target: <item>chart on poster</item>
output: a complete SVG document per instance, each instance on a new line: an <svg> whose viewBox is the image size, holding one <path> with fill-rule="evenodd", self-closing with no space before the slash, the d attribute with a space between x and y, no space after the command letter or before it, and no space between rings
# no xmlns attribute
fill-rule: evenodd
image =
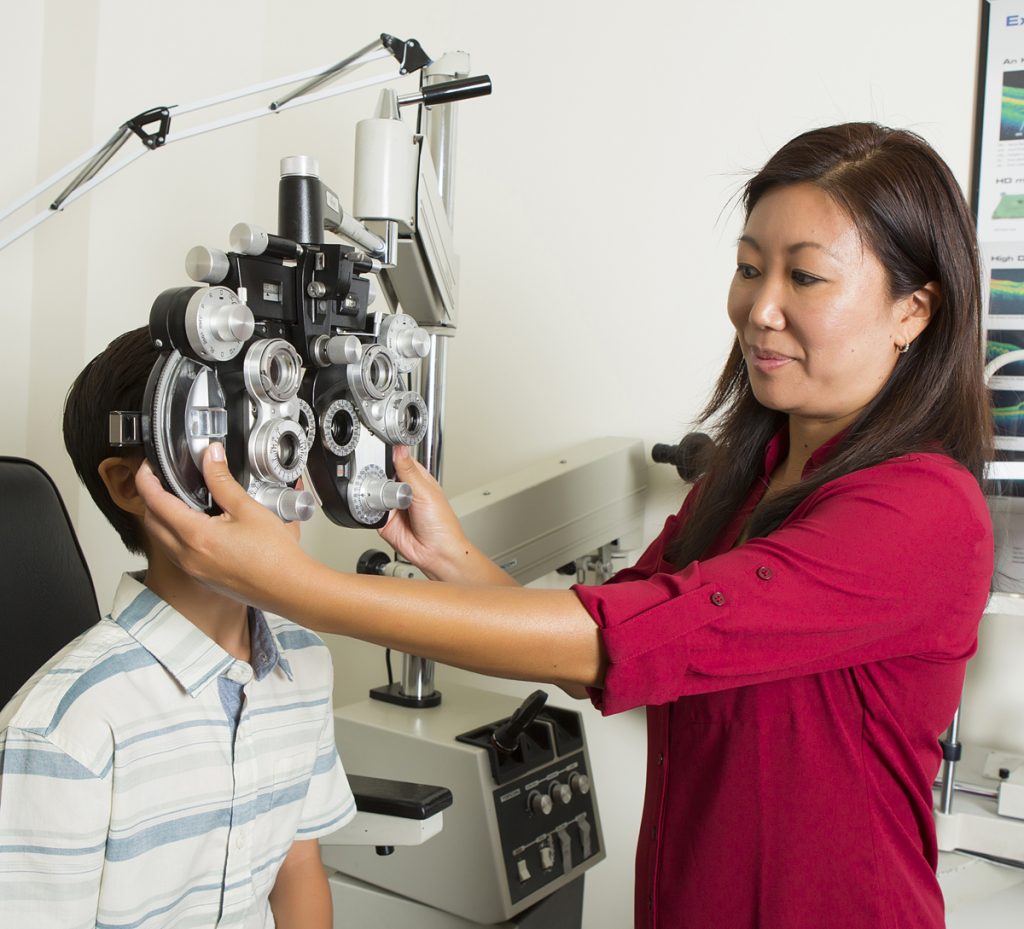
<svg viewBox="0 0 1024 929"><path fill-rule="evenodd" d="M991 385L998 460L991 476L1013 480L1014 490L1024 491L1024 353L1024 334L1024 5L1014 0L992 0L984 6L978 79L979 84L972 200L982 255L985 297L986 362Z"/></svg>

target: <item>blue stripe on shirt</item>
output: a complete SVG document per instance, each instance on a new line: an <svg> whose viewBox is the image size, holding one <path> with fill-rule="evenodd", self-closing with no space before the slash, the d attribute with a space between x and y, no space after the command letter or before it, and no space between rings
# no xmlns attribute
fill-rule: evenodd
<svg viewBox="0 0 1024 929"><path fill-rule="evenodd" d="M291 650L298 650L310 647L316 647L323 646L323 642L319 637L314 634L302 629L289 629L275 632L278 641L283 648Z"/></svg>
<svg viewBox="0 0 1024 929"><path fill-rule="evenodd" d="M62 752L35 748L16 749L6 748L0 750L0 771L5 776L15 774L37 776L60 779L84 779L97 777L94 773Z"/></svg>
<svg viewBox="0 0 1024 929"><path fill-rule="evenodd" d="M41 734L48 737L57 727L74 702L92 687L116 675L122 674L157 663L152 654L140 646L127 652L111 656L83 673L68 689L62 698L48 726Z"/></svg>

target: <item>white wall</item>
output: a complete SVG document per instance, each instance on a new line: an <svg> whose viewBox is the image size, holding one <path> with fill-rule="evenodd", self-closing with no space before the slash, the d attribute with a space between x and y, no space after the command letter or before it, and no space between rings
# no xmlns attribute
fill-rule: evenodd
<svg viewBox="0 0 1024 929"><path fill-rule="evenodd" d="M863 0L855 10L810 0L603 4L522 0L516 4L398 1L383 5L255 0L161 4L114 0L0 1L5 52L0 61L5 146L0 205L100 139L127 117L159 103L181 103L341 58L383 31L418 38L431 53L462 47L494 82L494 96L461 107L454 232L461 259L461 326L450 354L445 484L455 494L572 443L602 434L636 435L649 444L678 437L700 407L731 341L724 306L739 218L727 205L746 175L791 135L817 125L863 118L916 129L939 149L964 184L968 179L977 32L977 5L961 0ZM376 92L288 113L151 154L0 256L4 288L0 452L36 457L55 475L73 511L103 604L129 559L86 497L81 497L59 439L60 406L67 386L84 363L118 333L145 322L153 296L166 287L185 285L182 258L193 243L225 247L229 227L244 219L274 228L278 157L298 152L319 156L325 179L345 197L351 190L350 156L355 121L371 112ZM610 855L588 887L587 925L593 929L629 924L633 846L642 792L644 724L637 712L601 722L591 711L588 723ZM338 701L356 699L383 676L379 649L337 641ZM327 562L347 570L376 536L317 524L306 528L306 543ZM682 490L670 469L652 470L647 535L652 536ZM524 693L528 687L497 682L494 687ZM441 683L468 675L441 670Z"/></svg>

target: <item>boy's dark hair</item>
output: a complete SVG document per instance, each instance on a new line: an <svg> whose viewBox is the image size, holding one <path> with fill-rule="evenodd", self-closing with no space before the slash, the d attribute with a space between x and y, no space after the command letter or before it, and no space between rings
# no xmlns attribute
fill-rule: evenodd
<svg viewBox="0 0 1024 929"><path fill-rule="evenodd" d="M147 327L140 327L116 338L82 370L68 391L64 407L63 432L65 446L77 473L97 505L117 531L128 550L132 553L146 555L144 538L138 521L112 501L98 471L99 464L108 457L141 457L141 450L116 448L109 443L108 413L115 410L142 411L144 390L151 370L158 358Z"/></svg>

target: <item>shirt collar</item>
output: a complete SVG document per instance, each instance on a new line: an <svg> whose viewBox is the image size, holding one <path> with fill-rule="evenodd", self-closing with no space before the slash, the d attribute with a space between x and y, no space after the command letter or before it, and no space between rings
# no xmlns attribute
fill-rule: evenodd
<svg viewBox="0 0 1024 929"><path fill-rule="evenodd" d="M775 435L766 446L764 461L764 479L768 479L789 452L789 429L787 423ZM846 436L849 429L845 429L829 439L813 452L803 468L802 478L807 478L817 470L833 456L839 445Z"/></svg>
<svg viewBox="0 0 1024 929"><path fill-rule="evenodd" d="M141 583L141 575L125 574L121 577L109 617L129 634L160 663L191 696L195 696L238 661L175 609ZM251 653L253 674L257 681L266 677L276 665L291 681L292 672L282 653L277 639L260 611L249 607Z"/></svg>

